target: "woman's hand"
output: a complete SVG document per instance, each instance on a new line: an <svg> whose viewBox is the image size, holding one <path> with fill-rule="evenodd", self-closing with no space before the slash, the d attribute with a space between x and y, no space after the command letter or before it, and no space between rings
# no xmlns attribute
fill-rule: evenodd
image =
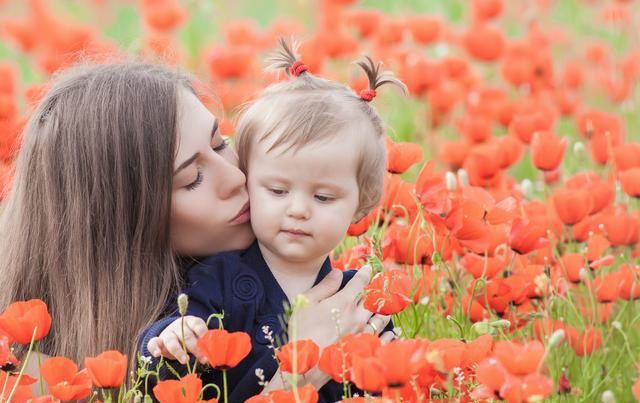
<svg viewBox="0 0 640 403"><path fill-rule="evenodd" d="M318 284L305 294L309 302L305 307L296 312L289 320L289 324L295 323L296 334L295 339L311 339L322 349L333 343L337 342L342 335L364 331L379 334L389 322L390 316L374 315L365 309L359 297L371 279L372 271L370 266L365 266L360 269L343 289L339 290L342 280L342 272L334 269ZM315 367L306 374L304 379L319 389L331 378ZM278 371L264 389L263 393L284 387ZM388 342L393 336L392 332L386 332L382 337L384 342Z"/></svg>
<svg viewBox="0 0 640 403"><path fill-rule="evenodd" d="M289 323L295 322L296 339L311 339L322 349L338 340L342 335L364 331L379 334L389 322L390 316L374 315L364 308L359 297L371 279L372 273L370 266L363 266L346 285L343 289L339 290L342 279L342 272L334 269L318 284L305 294L309 301L307 305L292 316Z"/></svg>

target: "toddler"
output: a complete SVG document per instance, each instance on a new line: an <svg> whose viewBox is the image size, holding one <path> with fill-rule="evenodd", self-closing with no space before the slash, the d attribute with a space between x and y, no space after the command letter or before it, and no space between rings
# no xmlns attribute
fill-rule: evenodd
<svg viewBox="0 0 640 403"><path fill-rule="evenodd" d="M358 96L347 86L313 76L295 56L295 49L281 39L279 49L271 59L271 68L282 69L290 73L291 79L270 86L244 110L238 122L236 139L240 168L246 173L250 204L250 217L256 240L247 250L218 253L199 262L187 273L188 288L184 291L189 297L185 334L186 348L198 358L196 338L207 330L205 321L213 313L224 312L223 324L227 331L246 331L252 338L252 351L238 366L228 371L229 401L240 402L262 391L256 370L268 380L276 373L278 365L273 357L272 342L286 343L285 304L310 289L332 271L328 254L342 241L349 225L365 216L380 201L386 164L383 122L369 103L380 85L391 82L406 92L405 85L387 73L382 74L370 58L358 63L367 73L370 87ZM160 320L145 332L142 344L142 354L179 359L184 364L188 358L181 350L181 321L176 315ZM330 380L320 391L320 401L333 402L341 399L343 386ZM214 370L203 376L204 381L221 385L221 373ZM373 332L379 332L384 325L370 320ZM356 271L346 271L343 276L343 287ZM218 322L213 320L209 327L218 328Z"/></svg>

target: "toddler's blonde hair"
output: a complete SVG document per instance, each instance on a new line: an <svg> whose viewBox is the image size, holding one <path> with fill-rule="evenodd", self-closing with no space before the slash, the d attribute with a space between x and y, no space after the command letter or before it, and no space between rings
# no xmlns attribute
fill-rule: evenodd
<svg viewBox="0 0 640 403"><path fill-rule="evenodd" d="M384 175L386 167L386 152L384 142L384 124L377 111L350 88L342 84L317 77L307 72L303 72L299 76L267 87L259 97L247 105L241 114L237 125L235 141L239 157L240 168L248 175L248 160L254 141L262 141L272 136L278 136L269 151L284 145L285 150L301 148L311 143L326 140L336 135L357 135L362 136L356 175L359 189L359 205L353 221L359 220L378 204L382 195ZM268 70L283 70L291 76L290 69L296 61L297 44L280 39L278 47L273 56L268 59ZM359 65L366 73L369 80L369 89L374 90L385 83L393 84L399 87L406 93L406 86L389 72L380 73L380 64L376 65L370 58L366 57Z"/></svg>

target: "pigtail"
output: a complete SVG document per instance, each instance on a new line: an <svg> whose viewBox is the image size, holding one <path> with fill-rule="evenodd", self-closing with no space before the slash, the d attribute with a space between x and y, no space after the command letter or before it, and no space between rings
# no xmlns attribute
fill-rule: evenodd
<svg viewBox="0 0 640 403"><path fill-rule="evenodd" d="M375 63L369 56L365 56L364 59L355 63L362 68L367 76L369 84L368 88L360 92L360 96L364 101L369 102L375 97L377 93L376 90L381 86L387 84L391 84L399 87L405 96L408 92L406 85L400 80L390 71L386 71L380 72L382 64L381 62Z"/></svg>
<svg viewBox="0 0 640 403"><path fill-rule="evenodd" d="M308 68L302 61L298 59L297 52L299 48L299 42L295 40L288 41L282 37L278 39L278 45L274 52L266 59L267 67L268 71L283 71L292 76L297 77L308 70Z"/></svg>

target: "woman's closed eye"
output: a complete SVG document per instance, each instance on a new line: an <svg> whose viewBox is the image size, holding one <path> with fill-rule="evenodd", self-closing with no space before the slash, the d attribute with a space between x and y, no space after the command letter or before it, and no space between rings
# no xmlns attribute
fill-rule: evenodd
<svg viewBox="0 0 640 403"><path fill-rule="evenodd" d="M197 175L194 181L184 187L190 191L195 189L202 183L203 179L203 174L199 167L197 173Z"/></svg>

